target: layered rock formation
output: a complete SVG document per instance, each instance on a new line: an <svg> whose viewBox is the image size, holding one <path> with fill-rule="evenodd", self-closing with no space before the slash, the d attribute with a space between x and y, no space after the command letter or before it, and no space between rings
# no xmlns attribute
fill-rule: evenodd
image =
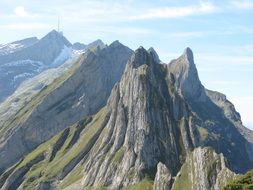
<svg viewBox="0 0 253 190"><path fill-rule="evenodd" d="M124 64L132 52L117 41L105 48L87 52L80 61L80 66L62 82L45 95L29 113L30 107L23 108L21 118L16 118L8 125L14 128L4 133L1 156L14 155L12 160L0 159L2 166L12 166L3 169L0 178L0 186L4 189L79 189L84 188L89 189L180 189L185 188L214 190L222 188L231 179L235 177L235 172L243 172L253 167L251 156L253 152L247 147L251 145L250 139L252 132L245 136L243 126L235 125L240 122L240 117L229 102L216 92L206 90L200 82L191 49L187 48L182 55L168 65L160 63L159 57L153 49L147 50L141 47L135 51L128 61L123 73ZM21 152L18 154L12 152L17 146ZM18 158L30 151L19 163ZM32 151L37 144L46 141ZM20 123L20 119L26 118L24 122ZM209 146L214 148L199 148ZM15 129L15 124L20 124ZM121 77L120 81L114 84Z"/></svg>
<svg viewBox="0 0 253 190"><path fill-rule="evenodd" d="M185 162L176 177L173 185L172 190L179 190L183 189L192 190L204 190L202 189L211 190L219 190L223 187L230 181L236 178L236 174L228 169L225 159L222 154L220 155L216 154L211 148L196 148L193 152L188 155Z"/></svg>

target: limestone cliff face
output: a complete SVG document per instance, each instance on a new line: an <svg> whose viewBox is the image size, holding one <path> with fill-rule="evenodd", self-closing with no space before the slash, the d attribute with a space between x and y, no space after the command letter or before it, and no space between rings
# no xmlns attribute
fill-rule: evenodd
<svg viewBox="0 0 253 190"><path fill-rule="evenodd" d="M199 79L191 50L187 48L181 57L167 65L161 64L158 56L153 49L147 50L141 47L136 50L129 59L119 82L115 84L111 91L103 88L112 81L119 76L118 72L108 72L108 64L114 61L102 62L106 60L115 59L122 50L117 41L107 48L93 52L87 53L80 67L69 79L47 95L30 114L21 126L9 134L12 139L5 147L9 154L14 154L7 147L13 146L12 142L23 142L18 146L24 154L23 147L28 152L29 145L23 146L24 142L36 144L46 141L21 160L4 171L0 177L0 187L7 189L17 188L22 189L72 189L91 188L122 189L127 188L163 190L176 189L201 189L214 190L219 189L236 175L231 171L243 172L253 166L250 149L246 145L251 142L239 131L239 127L234 124L241 122L239 116L232 106L224 98L205 89ZM116 48L116 53L109 56L108 48ZM2 164L10 162L0 160ZM45 139L51 135L50 141ZM210 146L213 148L197 148ZM52 136L62 129L56 136ZM104 105L100 100L104 99ZM116 63L112 65L117 68ZM106 97L109 97L106 104ZM87 116L91 113L95 115ZM21 137L26 141L21 141ZM6 154L1 154L7 158Z"/></svg>
<svg viewBox="0 0 253 190"><path fill-rule="evenodd" d="M191 124L191 113L183 100L176 94L170 91L169 84L164 66L156 62L156 58L141 47L136 51L129 61L121 80L113 89L110 97L107 106L110 111L110 116L105 128L109 132L102 140L101 144L98 149L93 149L87 159L84 168L84 178L82 182L84 186L97 186L102 185L117 188L137 183L147 176L154 180L157 164L161 161L174 175L178 171L183 160L184 155L196 145L197 137L197 130ZM112 164L112 157L119 155L118 161ZM173 110L179 110L175 115ZM129 180L130 173L134 174Z"/></svg>
<svg viewBox="0 0 253 190"><path fill-rule="evenodd" d="M193 190L219 190L229 182L235 178L236 174L227 168L225 159L222 154L216 154L212 148L196 148L192 153L188 155L184 164L179 172L176 177L173 185L172 190L178 190L182 189Z"/></svg>
<svg viewBox="0 0 253 190"><path fill-rule="evenodd" d="M132 54L132 50L124 46L118 42L114 42L109 46L105 48L92 51L88 51L79 59L80 65L73 73L54 81L54 83L46 87L35 97L14 116L13 120L9 121L3 126L1 127L0 166L0 171L17 161L25 154L27 153L43 142L47 140L68 126L80 120L82 117L93 114L106 104L106 102L113 86L120 78L130 55Z"/></svg>

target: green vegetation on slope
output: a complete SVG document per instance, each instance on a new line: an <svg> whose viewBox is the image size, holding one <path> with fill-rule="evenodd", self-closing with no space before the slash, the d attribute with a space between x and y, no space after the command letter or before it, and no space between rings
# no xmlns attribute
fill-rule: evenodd
<svg viewBox="0 0 253 190"><path fill-rule="evenodd" d="M236 180L232 181L226 185L223 189L224 190L252 190L253 188L253 170L251 171L250 171L243 175L239 176L238 176Z"/></svg>
<svg viewBox="0 0 253 190"><path fill-rule="evenodd" d="M205 128L201 127L198 127L198 130L202 141L205 141L206 140L208 136L208 132Z"/></svg>
<svg viewBox="0 0 253 190"><path fill-rule="evenodd" d="M94 145L92 141L100 129L104 127L103 124L107 114L106 108L104 108L99 112L91 118L93 119L88 118L81 123L83 126L80 127L80 122L66 129L38 147L24 158L22 162L15 168L14 173L26 166L39 156L44 154L44 159L39 162L34 164L29 167L29 171L26 172L24 177L23 184L23 188L28 189L33 189L37 185L41 183L53 182L64 177L71 171L73 171L72 175L68 176L66 182L65 180L63 186L68 186L82 177L81 170L82 166L74 168L79 162L89 150L90 144ZM72 139L78 137L78 139L74 140ZM80 134L76 135L78 131Z"/></svg>
<svg viewBox="0 0 253 190"><path fill-rule="evenodd" d="M192 168L191 168L189 164L184 164L181 169L180 171L180 175L179 173L176 178L178 179L174 182L173 186L173 190L180 190L185 188L186 187L192 187L192 183L189 175L189 170L194 169Z"/></svg>
<svg viewBox="0 0 253 190"><path fill-rule="evenodd" d="M24 122L38 105L43 101L45 97L60 86L71 77L80 66L83 60L82 56L81 58L80 58L76 61L77 62L63 74L58 78L55 79L50 85L46 86L37 94L23 107L18 111L16 115L15 115L5 123L4 124L0 129L0 137L5 135L9 130L11 130L20 123Z"/></svg>
<svg viewBox="0 0 253 190"><path fill-rule="evenodd" d="M150 179L146 177L138 183L134 185L132 185L128 187L124 188L124 190L153 190L153 181Z"/></svg>

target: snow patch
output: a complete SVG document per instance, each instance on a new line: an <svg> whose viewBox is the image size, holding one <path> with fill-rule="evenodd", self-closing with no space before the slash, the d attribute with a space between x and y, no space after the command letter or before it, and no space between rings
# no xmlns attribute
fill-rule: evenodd
<svg viewBox="0 0 253 190"><path fill-rule="evenodd" d="M73 50L73 55L80 55L84 53L85 53L86 50L82 49L80 50Z"/></svg>
<svg viewBox="0 0 253 190"><path fill-rule="evenodd" d="M6 55L14 52L24 47L24 44L16 43L9 43L11 44L6 44L0 45L0 55Z"/></svg>
<svg viewBox="0 0 253 190"><path fill-rule="evenodd" d="M28 73L24 73L14 76L13 81L14 79L14 83L15 82L18 80L31 77L35 75L34 74Z"/></svg>
<svg viewBox="0 0 253 190"><path fill-rule="evenodd" d="M64 62L72 57L72 48L68 48L68 47L64 45L64 46L61 52L58 56L50 66L51 67L56 67L64 63Z"/></svg>

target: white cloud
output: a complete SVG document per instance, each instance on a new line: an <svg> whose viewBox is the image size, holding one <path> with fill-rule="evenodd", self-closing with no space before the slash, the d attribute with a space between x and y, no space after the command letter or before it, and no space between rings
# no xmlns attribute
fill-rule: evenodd
<svg viewBox="0 0 253 190"><path fill-rule="evenodd" d="M198 5L193 6L175 7L170 7L154 8L144 12L147 12L139 15L134 16L130 17L135 20L149 19L168 18L173 18L190 16L194 15L211 13L215 11L216 9L216 7L210 2L200 2L200 4Z"/></svg>
<svg viewBox="0 0 253 190"><path fill-rule="evenodd" d="M48 24L42 23L31 22L27 22L25 23L17 23L5 25L0 25L0 29L4 29L17 30L24 30L39 29L48 29L52 28L52 26Z"/></svg>
<svg viewBox="0 0 253 190"><path fill-rule="evenodd" d="M26 9L22 6L17 6L14 10L14 12L15 16L22 17L27 17L31 15L25 10Z"/></svg>
<svg viewBox="0 0 253 190"><path fill-rule="evenodd" d="M253 9L253 2L248 0L234 0L233 2L232 0L232 5L237 8L242 9Z"/></svg>

